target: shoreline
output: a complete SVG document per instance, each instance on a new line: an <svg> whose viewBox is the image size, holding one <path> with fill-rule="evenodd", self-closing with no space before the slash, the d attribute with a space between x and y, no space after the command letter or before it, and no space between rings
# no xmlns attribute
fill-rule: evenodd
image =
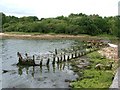
<svg viewBox="0 0 120 90"><path fill-rule="evenodd" d="M93 36L85 35L75 35L61 34L30 34L32 33L28 34L19 34L9 33L11 34L5 33L0 33L0 38L12 38L21 39L19 38L26 39L74 39L87 38L87 39L92 38L98 38L99 40L100 37Z"/></svg>

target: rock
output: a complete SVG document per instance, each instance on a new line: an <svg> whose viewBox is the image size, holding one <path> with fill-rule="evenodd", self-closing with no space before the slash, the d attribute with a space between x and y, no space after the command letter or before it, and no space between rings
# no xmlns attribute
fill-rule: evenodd
<svg viewBox="0 0 120 90"><path fill-rule="evenodd" d="M3 73L7 73L9 71L7 70L3 70L2 69Z"/></svg>
<svg viewBox="0 0 120 90"><path fill-rule="evenodd" d="M65 82L71 82L71 80L65 79Z"/></svg>
<svg viewBox="0 0 120 90"><path fill-rule="evenodd" d="M96 65L95 68L96 69L100 70L104 68L103 67L104 65L99 63L99 64Z"/></svg>

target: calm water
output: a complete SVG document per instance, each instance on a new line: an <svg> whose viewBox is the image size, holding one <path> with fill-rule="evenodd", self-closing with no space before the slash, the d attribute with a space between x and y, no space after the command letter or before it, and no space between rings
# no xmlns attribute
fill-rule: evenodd
<svg viewBox="0 0 120 90"><path fill-rule="evenodd" d="M12 87L21 88L58 88L63 88L68 87L69 83L64 81L66 80L64 79L75 80L77 76L71 69L71 68L70 64L66 62L66 63L58 65L56 63L55 66L52 66L51 62L49 67L43 66L42 68L38 66L34 67L19 67L14 64L17 64L18 62L18 58L16 53L19 51L20 52L23 54L27 53L31 55L35 55L44 54L48 53L48 54L56 48L58 49L62 49L70 47L74 42L73 40L29 40L11 39L4 39L3 41L1 40L0 50L2 50L2 58L2 70L7 70L10 72L4 73L2 75L2 88L14 88Z"/></svg>

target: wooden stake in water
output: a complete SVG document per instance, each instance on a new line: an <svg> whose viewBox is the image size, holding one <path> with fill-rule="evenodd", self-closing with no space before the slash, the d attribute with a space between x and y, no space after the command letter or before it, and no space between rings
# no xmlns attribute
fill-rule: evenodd
<svg viewBox="0 0 120 90"><path fill-rule="evenodd" d="M77 51L75 51L75 58L77 58Z"/></svg>
<svg viewBox="0 0 120 90"><path fill-rule="evenodd" d="M46 65L48 66L49 64L50 59L48 58Z"/></svg>
<svg viewBox="0 0 120 90"><path fill-rule="evenodd" d="M62 54L61 52L60 59L60 64L62 61Z"/></svg>
<svg viewBox="0 0 120 90"><path fill-rule="evenodd" d="M42 65L42 63L43 59L41 59L40 64L41 67Z"/></svg>
<svg viewBox="0 0 120 90"><path fill-rule="evenodd" d="M35 66L35 56L33 54L33 63Z"/></svg>
<svg viewBox="0 0 120 90"><path fill-rule="evenodd" d="M64 55L64 63L66 61L65 54Z"/></svg>
<svg viewBox="0 0 120 90"><path fill-rule="evenodd" d="M55 55L57 55L57 49L55 49Z"/></svg>
<svg viewBox="0 0 120 90"><path fill-rule="evenodd" d="M22 63L23 58L21 54L18 52L17 51L17 55L19 58L19 63Z"/></svg>
<svg viewBox="0 0 120 90"><path fill-rule="evenodd" d="M67 57L68 62L70 59L69 54Z"/></svg>
<svg viewBox="0 0 120 90"><path fill-rule="evenodd" d="M55 64L55 55L53 55L53 60L52 64Z"/></svg>

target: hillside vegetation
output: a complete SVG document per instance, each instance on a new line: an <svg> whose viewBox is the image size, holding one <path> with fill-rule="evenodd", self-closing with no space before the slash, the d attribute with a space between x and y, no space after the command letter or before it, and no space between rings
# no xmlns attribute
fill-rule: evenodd
<svg viewBox="0 0 120 90"><path fill-rule="evenodd" d="M108 17L104 17L104 18L98 15L88 15L80 13L81 14L71 14L67 17L61 16L59 16L55 18L44 18L38 19L38 17L34 16L23 17L19 18L14 16L6 16L6 15L2 13L2 20L3 32L29 32L46 33L63 34L70 34L74 35L81 34L86 34L94 36L95 35L107 34L115 36L120 37L120 16Z"/></svg>

